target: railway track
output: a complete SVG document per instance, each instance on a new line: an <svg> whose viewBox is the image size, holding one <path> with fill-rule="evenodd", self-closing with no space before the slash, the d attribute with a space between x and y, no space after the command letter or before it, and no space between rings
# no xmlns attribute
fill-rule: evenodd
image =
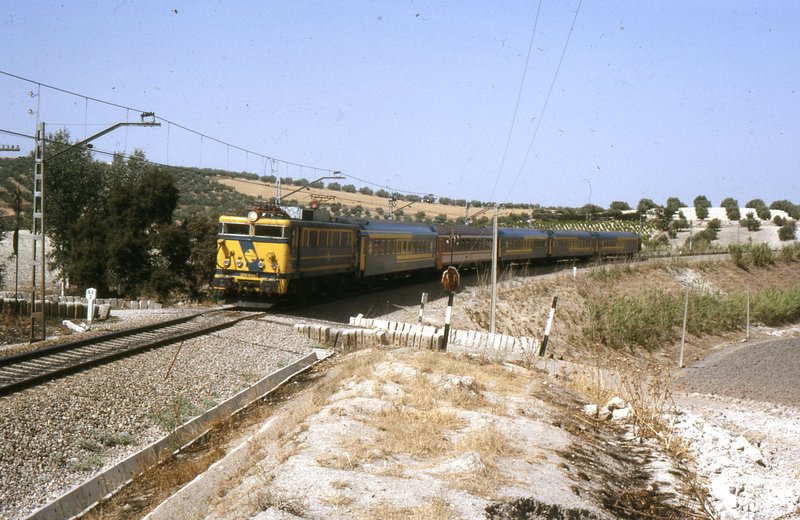
<svg viewBox="0 0 800 520"><path fill-rule="evenodd" d="M264 312L252 312L232 309L205 312L140 327L122 330L0 358L0 396L7 395L35 385L140 352L182 341L231 326L241 321L262 316Z"/></svg>

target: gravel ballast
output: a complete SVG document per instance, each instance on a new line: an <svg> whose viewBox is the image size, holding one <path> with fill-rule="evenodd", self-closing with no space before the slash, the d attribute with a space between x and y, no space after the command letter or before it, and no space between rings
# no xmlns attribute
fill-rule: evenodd
<svg viewBox="0 0 800 520"><path fill-rule="evenodd" d="M273 315L262 319L246 321L210 335L151 351L67 377L0 399L0 518L22 518L104 468L114 464L165 435L175 425L212 407L270 373L312 352L315 343L292 332L293 319Z"/></svg>

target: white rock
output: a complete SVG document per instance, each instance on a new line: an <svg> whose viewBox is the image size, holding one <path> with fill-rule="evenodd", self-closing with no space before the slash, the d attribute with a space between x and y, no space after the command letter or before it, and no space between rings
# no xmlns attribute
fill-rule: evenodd
<svg viewBox="0 0 800 520"><path fill-rule="evenodd" d="M618 397L614 397L607 402L606 407L608 410L612 411L616 409L623 408L625 407L625 401Z"/></svg>
<svg viewBox="0 0 800 520"><path fill-rule="evenodd" d="M598 406L595 404L588 404L583 407L583 410L586 415L593 416L597 416L598 412Z"/></svg>
<svg viewBox="0 0 800 520"><path fill-rule="evenodd" d="M710 487L710 492L712 496L722 504L722 508L732 510L736 509L737 502L735 495L731 493L731 483L726 477L720 476L712 481Z"/></svg>
<svg viewBox="0 0 800 520"><path fill-rule="evenodd" d="M616 421L625 421L630 419L631 413L630 408L619 408L612 411L612 419Z"/></svg>

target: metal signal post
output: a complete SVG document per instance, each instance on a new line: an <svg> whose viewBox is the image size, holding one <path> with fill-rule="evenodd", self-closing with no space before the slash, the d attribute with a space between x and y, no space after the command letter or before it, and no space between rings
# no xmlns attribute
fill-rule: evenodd
<svg viewBox="0 0 800 520"><path fill-rule="evenodd" d="M44 222L44 160L45 138L45 122L39 122L36 134L33 195L32 212L32 228L33 250L31 276L31 299L30 303L31 315L30 342L45 339L46 328L45 323L45 251L46 253ZM38 314L36 306L37 282L37 256L39 261L40 277L41 304ZM40 321L41 337L37 337L36 332L37 313Z"/></svg>
<svg viewBox="0 0 800 520"><path fill-rule="evenodd" d="M45 123L40 121L37 126L36 143L34 154L35 161L32 212L33 220L32 224L33 254L30 310L31 309L30 343L46 339L45 305L46 269L46 260L44 195L45 135ZM74 149L88 145L89 142L123 126L161 126L155 120L154 112L145 112L141 115L141 122L121 122L107 128L48 157L49 161ZM37 281L41 294L40 306L37 313L36 301L37 295ZM40 322L40 336L37 336L37 315ZM37 261L39 271L37 280Z"/></svg>

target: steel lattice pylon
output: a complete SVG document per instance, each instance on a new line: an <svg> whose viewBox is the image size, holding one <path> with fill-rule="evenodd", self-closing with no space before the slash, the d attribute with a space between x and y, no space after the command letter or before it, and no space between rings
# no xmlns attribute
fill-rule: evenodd
<svg viewBox="0 0 800 520"><path fill-rule="evenodd" d="M33 250L30 311L31 315L30 341L44 340L46 336L45 323L45 241L44 218L44 160L45 138L45 122L40 122L37 128L33 185L33 201L32 228ZM39 307L37 313L37 284L40 290L40 298ZM40 335L37 335L37 315L40 322ZM39 268L38 281L37 277L37 263Z"/></svg>

